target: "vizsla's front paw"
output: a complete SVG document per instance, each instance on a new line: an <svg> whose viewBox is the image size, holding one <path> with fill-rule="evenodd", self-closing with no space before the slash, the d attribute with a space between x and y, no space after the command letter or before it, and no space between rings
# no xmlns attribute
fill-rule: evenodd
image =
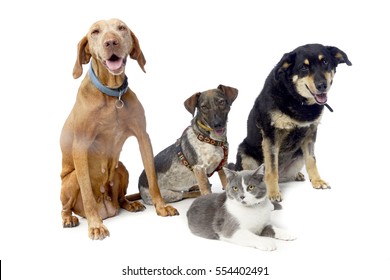
<svg viewBox="0 0 390 280"><path fill-rule="evenodd" d="M156 211L159 216L164 216L162 217L170 216L174 216L179 215L178 209L177 211L174 207L173 207L169 205L163 205L165 206L156 207Z"/></svg>
<svg viewBox="0 0 390 280"><path fill-rule="evenodd" d="M89 233L89 237L93 240L102 240L107 237L111 235L110 234L107 228L106 228L102 222L100 226L93 227L89 227L88 229Z"/></svg>
<svg viewBox="0 0 390 280"><path fill-rule="evenodd" d="M330 185L328 183L321 179L316 179L311 181L313 188L318 189L330 189Z"/></svg>

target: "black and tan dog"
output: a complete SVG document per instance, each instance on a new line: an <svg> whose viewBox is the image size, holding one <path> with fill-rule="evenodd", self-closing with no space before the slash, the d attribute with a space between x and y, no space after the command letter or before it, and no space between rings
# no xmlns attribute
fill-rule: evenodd
<svg viewBox="0 0 390 280"><path fill-rule="evenodd" d="M227 117L231 106L238 94L238 90L227 86L219 85L218 88L199 93L194 94L184 102L185 107L192 115L196 114L189 126L175 144L168 147L155 156L155 164L159 188L164 201L169 202L174 202L187 198L209 193L212 190L208 178L217 170L224 188L226 184L226 178L222 168L227 163L228 149L226 134ZM139 179L139 190L143 201L147 204L152 204L148 181L144 170Z"/></svg>
<svg viewBox="0 0 390 280"><path fill-rule="evenodd" d="M237 155L236 170L247 169L256 169L260 164L265 164L265 180L270 199L279 202L282 198L279 188L278 182L297 180L301 182L305 178L300 171L305 164L311 182L314 188L329 188L329 184L322 180L317 169L314 148L316 137L317 127L322 117L324 106L333 111L327 103L328 96L338 64L343 63L352 65L345 53L336 47L325 46L318 44L309 44L297 48L291 52L285 54L266 79L264 87L257 99L248 117L247 136L239 146Z"/></svg>

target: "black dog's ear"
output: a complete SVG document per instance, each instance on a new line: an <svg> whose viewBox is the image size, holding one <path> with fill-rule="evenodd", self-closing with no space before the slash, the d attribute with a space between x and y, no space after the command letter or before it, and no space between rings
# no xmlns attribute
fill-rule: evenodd
<svg viewBox="0 0 390 280"><path fill-rule="evenodd" d="M346 54L342 51L336 47L330 46L325 47L328 49L333 57L335 57L338 64L341 63L345 63L349 66L353 65L352 64L349 60Z"/></svg>
<svg viewBox="0 0 390 280"><path fill-rule="evenodd" d="M199 97L202 94L199 92L192 95L192 96L187 99L184 103L185 108L193 115L194 115L197 105Z"/></svg>
<svg viewBox="0 0 390 280"><path fill-rule="evenodd" d="M225 94L228 100L230 106L231 105L237 97L238 93L238 90L235 88L227 86L221 85L219 85L218 88L219 89Z"/></svg>
<svg viewBox="0 0 390 280"><path fill-rule="evenodd" d="M286 53L275 67L274 76L275 80L278 80L281 74L285 72L295 63L295 59L296 55L295 52L289 52L291 53Z"/></svg>

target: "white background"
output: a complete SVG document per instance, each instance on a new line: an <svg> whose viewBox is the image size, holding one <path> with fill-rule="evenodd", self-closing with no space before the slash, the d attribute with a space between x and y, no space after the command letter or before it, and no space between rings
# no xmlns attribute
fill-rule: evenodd
<svg viewBox="0 0 390 280"><path fill-rule="evenodd" d="M269 279L349 279L356 278L387 279L389 259L389 218L388 148L389 56L388 29L390 23L384 1L282 1L107 1L58 2L54 1L15 1L0 4L1 104L0 116L1 126L0 255L3 279L153 279L145 276L134 277L122 276L122 269L127 267L168 268L204 268L209 272L207 276L190 277L194 279L216 279L215 270L217 266L268 266ZM136 92L146 111L149 132L155 154L174 142L190 122L191 116L183 106L184 100L196 92L214 88L221 84L239 88L239 95L229 114L228 137L231 149L229 160L235 162L236 148L245 136L247 116L269 72L284 54L303 44L314 43L336 46L346 53L354 66L339 65L328 101L334 110L333 114L326 110L319 128L316 153L320 173L332 186L332 190L314 190L308 182L283 184L282 189L284 195L283 210L274 213L274 223L295 233L299 238L292 242L277 241L278 251L268 252L195 237L188 230L185 215L191 200L173 204L180 212L181 216L168 218L157 217L153 206L141 213L120 212L119 216L104 221L112 236L103 241L92 241L88 239L86 219L82 219L79 228L63 229L61 222L60 183L61 157L59 138L62 126L74 103L81 79L73 80L72 74L77 44L93 22L114 17L124 20L137 36L147 61L145 75L134 61L128 60L127 73L131 89ZM138 177L143 168L135 138L126 141L121 158L129 170L131 178L128 193L137 192ZM211 180L216 193L222 190L216 174ZM239 279L262 279L258 276L243 276Z"/></svg>

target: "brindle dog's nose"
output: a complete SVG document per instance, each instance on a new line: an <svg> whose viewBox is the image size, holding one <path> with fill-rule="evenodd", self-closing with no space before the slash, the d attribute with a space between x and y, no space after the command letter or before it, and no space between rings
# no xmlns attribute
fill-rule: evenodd
<svg viewBox="0 0 390 280"><path fill-rule="evenodd" d="M224 127L224 124L222 118L216 115L214 118L213 123L214 129L220 129Z"/></svg>

